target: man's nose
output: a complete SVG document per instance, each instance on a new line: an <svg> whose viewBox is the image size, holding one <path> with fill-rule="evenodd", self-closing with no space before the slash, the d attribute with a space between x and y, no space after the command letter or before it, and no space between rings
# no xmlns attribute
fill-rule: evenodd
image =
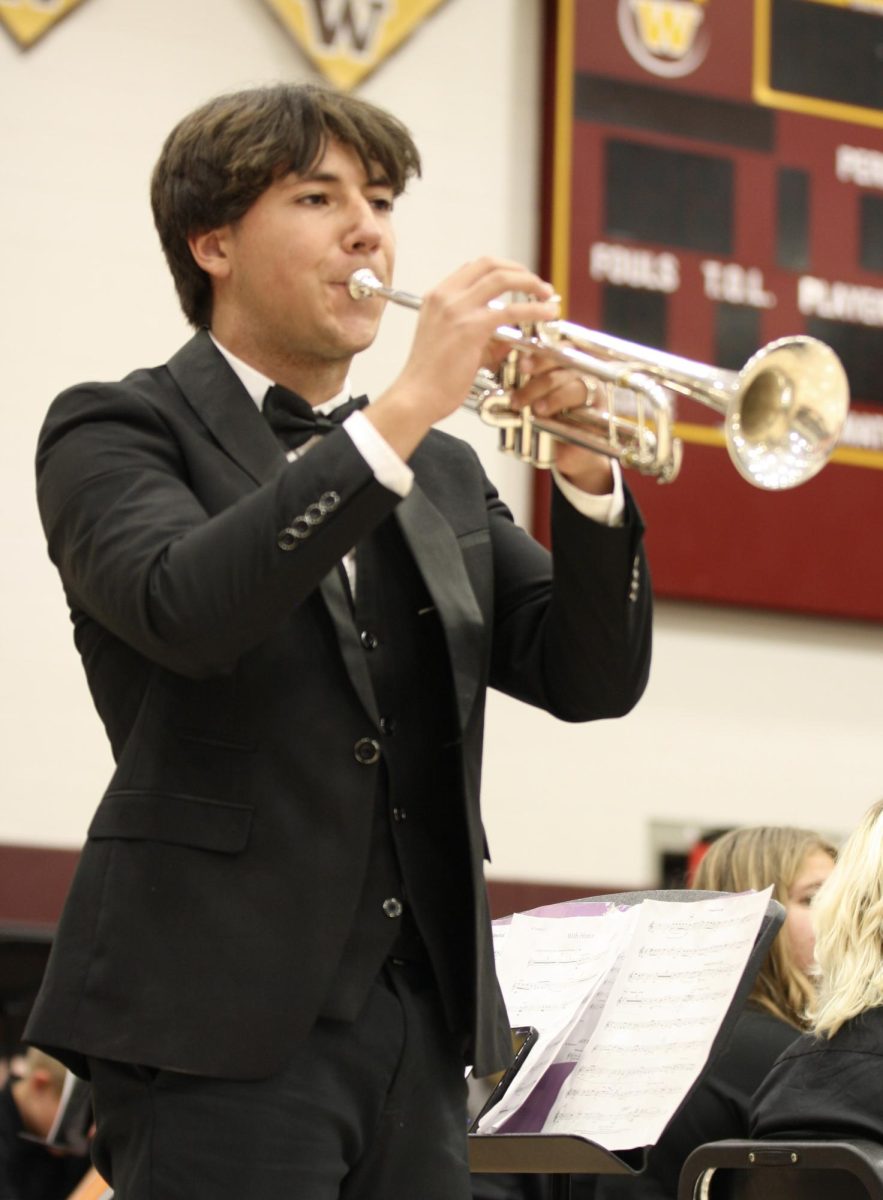
<svg viewBox="0 0 883 1200"><path fill-rule="evenodd" d="M382 231L379 215L370 202L362 196L352 204L349 219L349 224L345 236L345 245L348 250L372 250L377 248L381 241Z"/></svg>

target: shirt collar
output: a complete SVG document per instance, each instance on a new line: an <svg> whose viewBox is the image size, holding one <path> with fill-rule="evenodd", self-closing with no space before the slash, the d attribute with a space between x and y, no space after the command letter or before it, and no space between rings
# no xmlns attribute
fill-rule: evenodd
<svg viewBox="0 0 883 1200"><path fill-rule="evenodd" d="M262 412L265 395L275 381L239 358L221 344L209 329L209 335L213 343L228 363L258 408ZM350 375L346 376L343 389L337 394L313 409L318 414L327 415L349 399L351 395Z"/></svg>

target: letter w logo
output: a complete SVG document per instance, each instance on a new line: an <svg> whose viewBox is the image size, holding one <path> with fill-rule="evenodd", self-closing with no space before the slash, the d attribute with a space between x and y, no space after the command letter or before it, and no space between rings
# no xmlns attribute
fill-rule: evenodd
<svg viewBox="0 0 883 1200"><path fill-rule="evenodd" d="M677 59L683 58L692 47L698 28L704 17L702 8L691 0L631 0L631 6L641 40L651 53Z"/></svg>
<svg viewBox="0 0 883 1200"><path fill-rule="evenodd" d="M342 54L351 53L362 55L369 51L376 39L384 15L389 6L388 0L309 0L307 7L311 14L317 40L323 47Z"/></svg>

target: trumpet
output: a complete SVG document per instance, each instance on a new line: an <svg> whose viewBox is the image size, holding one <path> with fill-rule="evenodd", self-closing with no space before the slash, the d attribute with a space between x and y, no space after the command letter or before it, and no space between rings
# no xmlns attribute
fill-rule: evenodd
<svg viewBox="0 0 883 1200"><path fill-rule="evenodd" d="M748 482L764 490L785 490L809 480L825 466L840 437L849 408L848 378L838 357L827 344L806 335L778 339L760 348L738 372L700 363L561 320L522 327L500 325L492 336L512 348L499 371L480 370L464 403L485 422L500 429L500 449L538 468L553 466L555 442L567 442L600 452L665 484L676 479L682 460L682 444L674 431L676 394L697 401L724 416L724 437L731 461ZM568 367L586 377L587 399L603 392L603 402L544 417L510 407L509 394L520 382L518 355L525 352ZM354 271L347 283L352 298L378 297L410 309L420 309L422 297L383 285L369 268Z"/></svg>

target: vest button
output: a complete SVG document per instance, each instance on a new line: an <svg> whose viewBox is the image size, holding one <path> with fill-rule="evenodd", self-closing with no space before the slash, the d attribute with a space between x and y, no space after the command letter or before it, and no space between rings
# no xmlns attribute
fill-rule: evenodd
<svg viewBox="0 0 883 1200"><path fill-rule="evenodd" d="M399 823L405 821L407 817L406 810L397 807L393 807L392 814L394 822Z"/></svg>
<svg viewBox="0 0 883 1200"><path fill-rule="evenodd" d="M395 733L396 725L394 718L386 716L380 718L380 729L381 733L387 736L391 736Z"/></svg>
<svg viewBox="0 0 883 1200"><path fill-rule="evenodd" d="M372 651L376 649L379 644L379 640L376 634L368 630L363 630L360 635L361 644L366 651Z"/></svg>
<svg viewBox="0 0 883 1200"><path fill-rule="evenodd" d="M403 906L400 900L393 897L384 900L382 906L383 911L388 918L395 919L401 917L403 910Z"/></svg>
<svg viewBox="0 0 883 1200"><path fill-rule="evenodd" d="M380 759L380 748L379 744L376 740L366 737L358 740L354 746L354 755L357 761L362 765L373 765Z"/></svg>

